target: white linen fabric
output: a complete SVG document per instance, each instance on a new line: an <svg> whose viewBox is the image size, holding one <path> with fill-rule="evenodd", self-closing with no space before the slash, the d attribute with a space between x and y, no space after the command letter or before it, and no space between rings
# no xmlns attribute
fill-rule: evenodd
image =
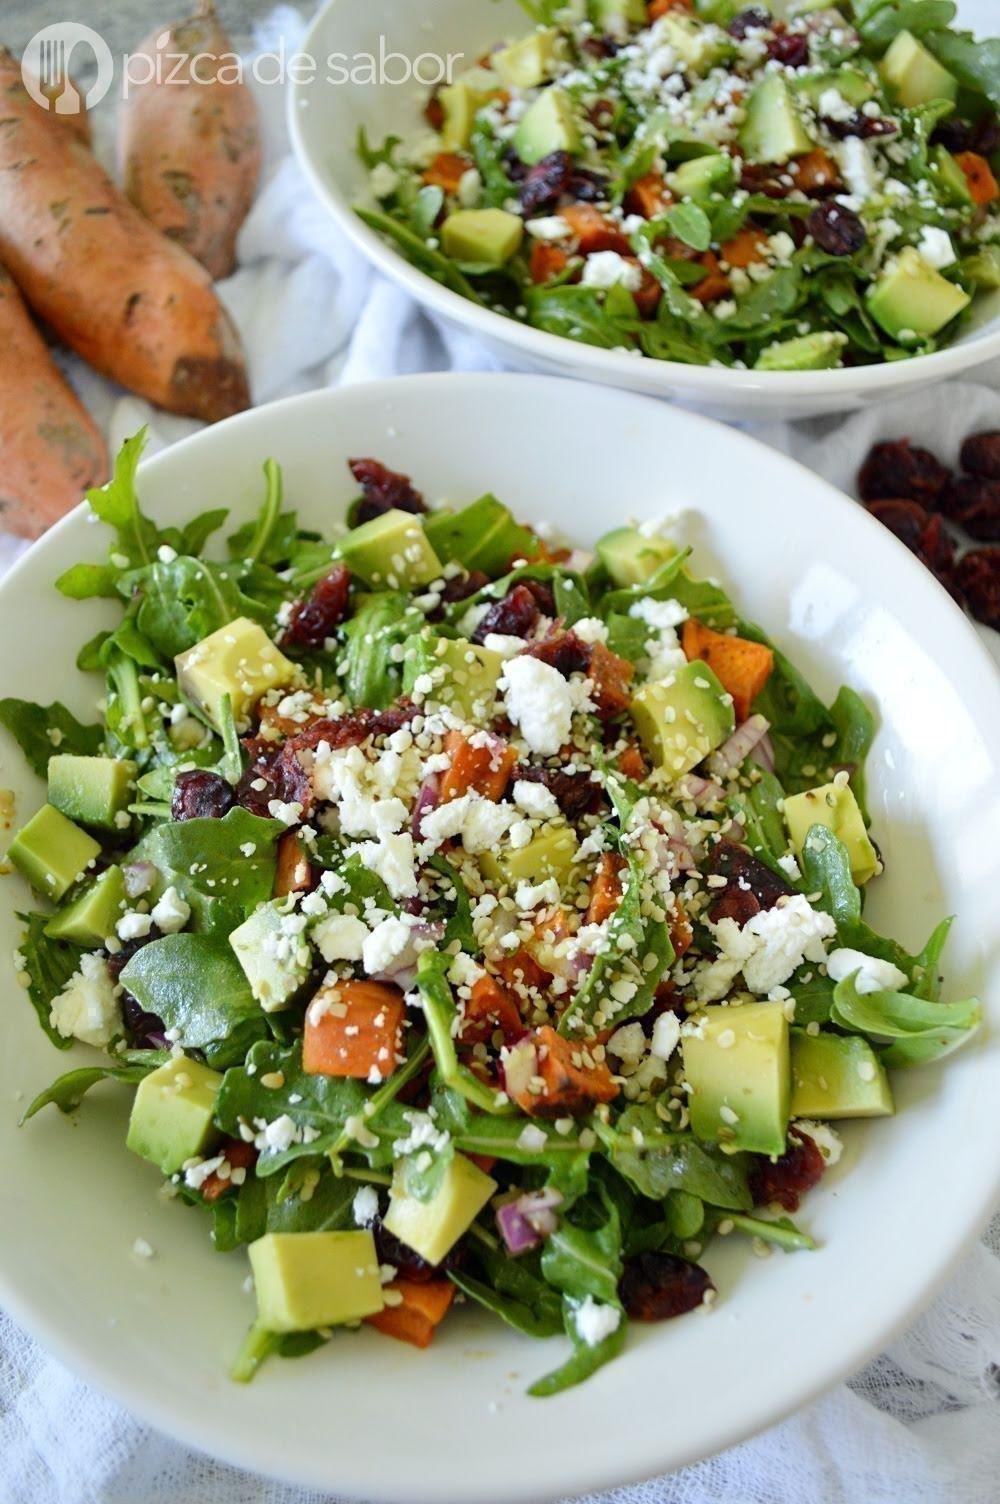
<svg viewBox="0 0 1000 1504"><path fill-rule="evenodd" d="M602 1496L604 1504L978 1504L996 1499L1000 1474L1000 1217L924 1317L863 1372L825 1398L763 1435L706 1462L658 1480ZM313 388L419 371L497 369L500 364L470 337L436 326L400 289L373 274L313 199L288 150L280 90L260 90L267 145L265 183L240 238L240 270L219 288L243 334L257 403ZM320 1504L320 1495L254 1477L190 1452L139 1423L55 1362L0 1311L0 1500L8 1504ZM980 427L1000 427L1000 368L958 383L842 418L757 426L758 437L790 454L851 494L858 460L876 438L911 435L953 462L961 436ZM68 360L67 369L115 447L142 423L149 423L151 452L194 430L195 423L161 414ZM301 37L301 16L282 6L254 38L263 51L283 35L291 51ZM24 546L0 534L0 573Z"/></svg>

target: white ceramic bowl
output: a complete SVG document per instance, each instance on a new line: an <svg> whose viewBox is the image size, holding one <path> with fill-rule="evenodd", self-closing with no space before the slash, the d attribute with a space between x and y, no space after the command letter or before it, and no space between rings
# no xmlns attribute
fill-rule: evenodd
<svg viewBox="0 0 1000 1504"><path fill-rule="evenodd" d="M352 58L379 56L380 37L386 50L417 60L421 54L457 55L456 71L468 66L499 39L524 34L531 24L517 0L427 0L403 6L396 0L329 0L314 20L302 48L318 64L315 77L298 83L290 92L288 119L297 156L322 204L375 265L448 323L472 331L492 350L514 367L583 378L691 404L716 416L736 420L792 418L845 410L897 396L971 369L1000 354L1000 291L978 301L974 322L954 345L934 354L904 362L855 369L793 373L739 371L653 360L579 343L529 327L464 299L419 271L354 213L356 203L371 203L366 172L354 151L358 128L364 126L371 142L380 143L390 132L405 139L427 128L421 113L428 91L413 84L328 84L325 60L333 53ZM962 19L984 36L996 30L995 0L963 0Z"/></svg>
<svg viewBox="0 0 1000 1504"><path fill-rule="evenodd" d="M564 1345L521 1338L476 1310L464 1309L426 1354L362 1330L299 1362L271 1362L248 1388L229 1383L225 1369L252 1315L243 1255L214 1255L203 1216L159 1197L157 1174L123 1149L128 1092L102 1085L73 1120L49 1110L18 1131L22 1103L72 1062L46 1041L9 968L17 931L13 912L29 903L19 878L5 878L0 905L0 1181L4 1196L0 1301L57 1355L161 1430L245 1466L347 1496L423 1504L527 1504L645 1477L703 1457L775 1421L860 1365L917 1311L986 1217L1000 1183L1000 1143L995 1130L1000 1051L990 1035L943 1067L898 1077L898 1117L847 1131L845 1160L810 1198L803 1219L821 1243L817 1253L756 1259L733 1237L706 1258L720 1291L716 1311L632 1331L626 1354L585 1385L549 1401L526 1398L526 1384L555 1365ZM428 376L312 394L250 412L187 440L142 467L141 501L154 517L175 521L224 502L242 522L261 499L261 460L272 454L284 465L286 499L311 526L329 526L354 492L344 457L370 453L409 473L431 498L467 499L492 489L527 519L549 518L585 544L625 517L678 513L700 567L729 581L747 615L764 623L827 696L846 679L878 706L880 728L871 764L873 824L889 870L871 897L871 917L916 948L942 913L959 915L947 964L949 993L990 995L993 1023L1000 1019L994 922L1000 843L996 797L1000 702L995 673L970 626L922 566L863 511L807 471L741 435L659 403L592 386L524 376ZM92 712L98 683L73 669L77 647L114 614L105 603L72 604L54 593L51 582L71 561L101 557L106 539L80 507L33 548L0 587L3 692ZM0 783L14 785L23 819L43 797L12 743L0 744ZM152 1261L134 1256L137 1235L156 1249Z"/></svg>

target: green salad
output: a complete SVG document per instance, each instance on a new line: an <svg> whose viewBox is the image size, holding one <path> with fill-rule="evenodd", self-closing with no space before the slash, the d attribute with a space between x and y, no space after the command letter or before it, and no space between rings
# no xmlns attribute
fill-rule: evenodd
<svg viewBox="0 0 1000 1504"><path fill-rule="evenodd" d="M787 7L743 6L731 0L524 0L536 24L525 36L503 42L435 92L426 105L427 128L409 139L358 140L375 207L358 206L358 214L418 268L455 293L537 329L606 349L690 364L785 372L871 364L933 352L963 331L979 294L1000 288L1000 126L1000 39L981 41L951 27L956 7L947 0L798 0Z"/></svg>
<svg viewBox="0 0 1000 1504"><path fill-rule="evenodd" d="M27 1108L75 1111L92 1086L111 1080L132 1096L125 1148L150 1164L150 1186L201 1212L216 1252L247 1248L258 1313L232 1371L245 1380L268 1354L302 1355L358 1323L423 1348L456 1303L475 1303L530 1337L565 1336L570 1349L530 1392L549 1396L583 1379L624 1348L628 1320L660 1320L711 1305L716 1290L702 1261L715 1238L741 1237L759 1253L815 1246L791 1214L841 1152L835 1122L893 1114L892 1073L943 1057L970 1038L981 1018L977 1000L941 1001L939 964L950 920L914 955L865 921L864 896L883 868L866 813L864 763L875 730L871 710L847 687L827 706L718 582L699 577L687 550L653 526L619 526L589 551L564 546L545 525L521 524L494 495L431 510L407 477L370 458L349 461L361 493L330 538L302 527L269 461L261 513L220 542L225 509L162 529L141 511L134 486L142 435L124 445L111 482L88 499L113 536L105 563L78 563L56 582L64 596L117 601L119 621L80 648L76 665L92 682L95 717L82 723L63 706L0 700L0 719L47 787L47 799L13 836L8 860L34 892L16 965L28 1000L55 1047L81 1041L105 1053L61 1076Z"/></svg>

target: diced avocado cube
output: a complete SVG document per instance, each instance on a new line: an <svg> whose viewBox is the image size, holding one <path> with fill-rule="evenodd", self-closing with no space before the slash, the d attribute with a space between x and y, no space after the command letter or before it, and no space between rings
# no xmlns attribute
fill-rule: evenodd
<svg viewBox="0 0 1000 1504"><path fill-rule="evenodd" d="M306 917L297 911L291 898L278 898L263 904L229 935L230 944L249 982L252 994L265 1012L275 1012L287 1006L308 980L312 966L312 952L305 935Z"/></svg>
<svg viewBox="0 0 1000 1504"><path fill-rule="evenodd" d="M794 1028L791 1032L791 1099L790 1112L792 1117L825 1120L886 1116L895 1113L890 1085L884 1068L867 1040L855 1035L842 1036L822 1032L815 1035Z"/></svg>
<svg viewBox="0 0 1000 1504"><path fill-rule="evenodd" d="M596 542L596 553L615 586L624 587L644 583L664 564L677 556L677 545L664 537L647 537L636 528L625 526L609 531Z"/></svg>
<svg viewBox="0 0 1000 1504"><path fill-rule="evenodd" d="M530 89L538 86L546 80L565 53L565 46L558 30L551 27L543 27L493 54L490 63L503 84L513 88Z"/></svg>
<svg viewBox="0 0 1000 1504"><path fill-rule="evenodd" d="M132 799L137 767L132 761L99 756L80 756L61 754L51 757L48 766L48 801L69 818L86 825L114 831L126 830L130 823L126 808Z"/></svg>
<svg viewBox="0 0 1000 1504"><path fill-rule="evenodd" d="M220 1135L213 1122L215 1100L223 1077L196 1060L182 1056L170 1060L146 1076L139 1084L133 1104L125 1146L133 1152L155 1164L166 1176L178 1172L187 1160L200 1156Z"/></svg>
<svg viewBox="0 0 1000 1504"><path fill-rule="evenodd" d="M398 589L425 585L441 575L441 564L425 536L420 520L411 513L397 509L392 509L351 530L339 543L339 553L345 565L366 584L374 587Z"/></svg>
<svg viewBox="0 0 1000 1504"><path fill-rule="evenodd" d="M709 199L713 193L727 191L735 182L735 168L732 158L720 153L713 153L693 158L680 164L667 178L667 184L678 198L690 198L697 201Z"/></svg>
<svg viewBox="0 0 1000 1504"><path fill-rule="evenodd" d="M958 81L941 65L933 55L911 32L905 30L898 33L878 66L882 75L898 103L907 108L916 108L933 100L956 100L958 92Z"/></svg>
<svg viewBox="0 0 1000 1504"><path fill-rule="evenodd" d="M577 842L571 829L560 822L554 822L533 837L526 845L516 848L505 842L498 850L482 853L478 858L480 867L486 877L495 882L505 884L513 891L519 883L537 884L554 877L561 887L565 887L576 858Z"/></svg>
<svg viewBox="0 0 1000 1504"><path fill-rule="evenodd" d="M929 163L930 176L946 201L964 208L971 208L973 201L967 179L960 165L952 154L942 145L937 145L931 148Z"/></svg>
<svg viewBox="0 0 1000 1504"><path fill-rule="evenodd" d="M594 26L599 30L611 35L623 34L629 26L644 26L647 22L647 11L644 0L592 0L590 8Z"/></svg>
<svg viewBox="0 0 1000 1504"><path fill-rule="evenodd" d="M576 153L582 148L582 137L575 118L572 101L567 94L556 86L551 86L543 91L525 112L518 124L513 139L514 150L523 162L530 166L557 150Z"/></svg>
<svg viewBox="0 0 1000 1504"><path fill-rule="evenodd" d="M377 1251L370 1229L345 1231L271 1232L249 1244L248 1253L253 1274L259 1324L267 1331L286 1333L311 1330L359 1320L384 1309Z"/></svg>
<svg viewBox="0 0 1000 1504"><path fill-rule="evenodd" d="M728 738L736 728L732 700L712 670L702 660L693 660L678 668L665 681L644 684L631 699L631 714L648 755L670 776L679 777L693 768Z"/></svg>
<svg viewBox="0 0 1000 1504"><path fill-rule="evenodd" d="M403 677L403 692L423 691L427 701L444 705L474 724L483 725L491 719L504 660L500 654L465 639L436 638L429 630L407 639L404 644Z"/></svg>
<svg viewBox="0 0 1000 1504"><path fill-rule="evenodd" d="M848 342L846 335L831 331L817 331L810 334L771 344L762 351L755 364L755 369L763 371L799 371L829 369L838 366L844 348Z"/></svg>
<svg viewBox="0 0 1000 1504"><path fill-rule="evenodd" d="M663 42L673 48L687 73L698 76L707 74L712 67L732 52L732 45L725 33L717 26L707 26L696 18L681 11L672 11L661 17L660 32Z"/></svg>
<svg viewBox="0 0 1000 1504"><path fill-rule="evenodd" d="M382 1224L388 1231L430 1264L438 1265L469 1227L497 1189L497 1183L464 1156L456 1153L447 1168L440 1184L429 1201L421 1201L404 1190L401 1173L395 1175L388 1210Z"/></svg>
<svg viewBox="0 0 1000 1504"><path fill-rule="evenodd" d="M1000 289L1000 245L984 246L976 253L964 259L962 265L963 273L977 286L991 290Z"/></svg>
<svg viewBox="0 0 1000 1504"><path fill-rule="evenodd" d="M525 230L520 216L498 208L456 210L445 219L440 229L441 245L445 254L460 262L491 267L501 267L519 250Z"/></svg>
<svg viewBox="0 0 1000 1504"><path fill-rule="evenodd" d="M517 523L507 507L492 495L487 494L457 512L442 509L431 513L424 518L425 533L442 562L457 560L469 570L480 570L492 577L505 573L512 558L529 556L537 548L537 539L530 529Z"/></svg>
<svg viewBox="0 0 1000 1504"><path fill-rule="evenodd" d="M441 133L442 147L447 150L463 150L468 146L477 112L496 94L499 86L499 79L488 70L475 67L440 89L438 95L443 111Z"/></svg>
<svg viewBox="0 0 1000 1504"><path fill-rule="evenodd" d="M781 1003L757 1003L738 1006L711 1006L695 1017L682 1039L684 1074L689 1087L689 1105L692 1131L703 1141L724 1143L732 1148L776 1156L784 1152L790 1102L789 1025Z"/></svg>
<svg viewBox="0 0 1000 1504"><path fill-rule="evenodd" d="M67 940L86 947L100 946L112 934L127 902L123 875L119 866L110 866L73 901L55 914L45 927L45 933L52 938Z"/></svg>
<svg viewBox="0 0 1000 1504"><path fill-rule="evenodd" d="M8 852L9 859L36 891L55 901L60 899L100 854L100 844L50 804L45 804L14 837Z"/></svg>
<svg viewBox="0 0 1000 1504"><path fill-rule="evenodd" d="M230 697L234 719L242 724L266 690L287 687L295 682L298 670L279 650L259 625L247 618L237 618L174 658L181 691L217 730L221 729L221 705L226 694Z"/></svg>
<svg viewBox="0 0 1000 1504"><path fill-rule="evenodd" d="M875 95L876 89L873 79L858 68L845 67L841 69L833 69L791 80L793 87L817 105L824 93L834 90L848 103L859 108Z"/></svg>
<svg viewBox="0 0 1000 1504"><path fill-rule="evenodd" d="M948 281L912 247L906 247L885 269L866 295L868 310L879 325L891 336L898 339L908 333L918 336L932 336L958 315L970 303L970 297L961 287Z"/></svg>
<svg viewBox="0 0 1000 1504"><path fill-rule="evenodd" d="M826 827L843 843L849 855L853 879L860 887L880 870L877 854L869 838L861 811L849 785L827 784L784 799L784 814L794 852L798 857L805 847L810 829L817 824Z"/></svg>
<svg viewBox="0 0 1000 1504"><path fill-rule="evenodd" d="M780 165L792 158L810 151L814 144L803 124L795 95L781 74L768 74L755 86L748 101L746 119L740 133L740 143L748 160L754 163Z"/></svg>

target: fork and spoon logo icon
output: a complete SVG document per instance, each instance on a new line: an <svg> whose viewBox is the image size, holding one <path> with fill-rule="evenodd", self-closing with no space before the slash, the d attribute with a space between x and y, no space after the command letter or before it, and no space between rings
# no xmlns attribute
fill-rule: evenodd
<svg viewBox="0 0 1000 1504"><path fill-rule="evenodd" d="M22 80L29 95L42 108L60 115L75 115L96 105L108 92L114 77L114 60L110 49L102 37L89 27L77 22L59 22L47 26L36 33L27 44L22 57ZM81 91L71 77L74 56L79 52L88 55L86 62L96 63L96 78L86 91Z"/></svg>

